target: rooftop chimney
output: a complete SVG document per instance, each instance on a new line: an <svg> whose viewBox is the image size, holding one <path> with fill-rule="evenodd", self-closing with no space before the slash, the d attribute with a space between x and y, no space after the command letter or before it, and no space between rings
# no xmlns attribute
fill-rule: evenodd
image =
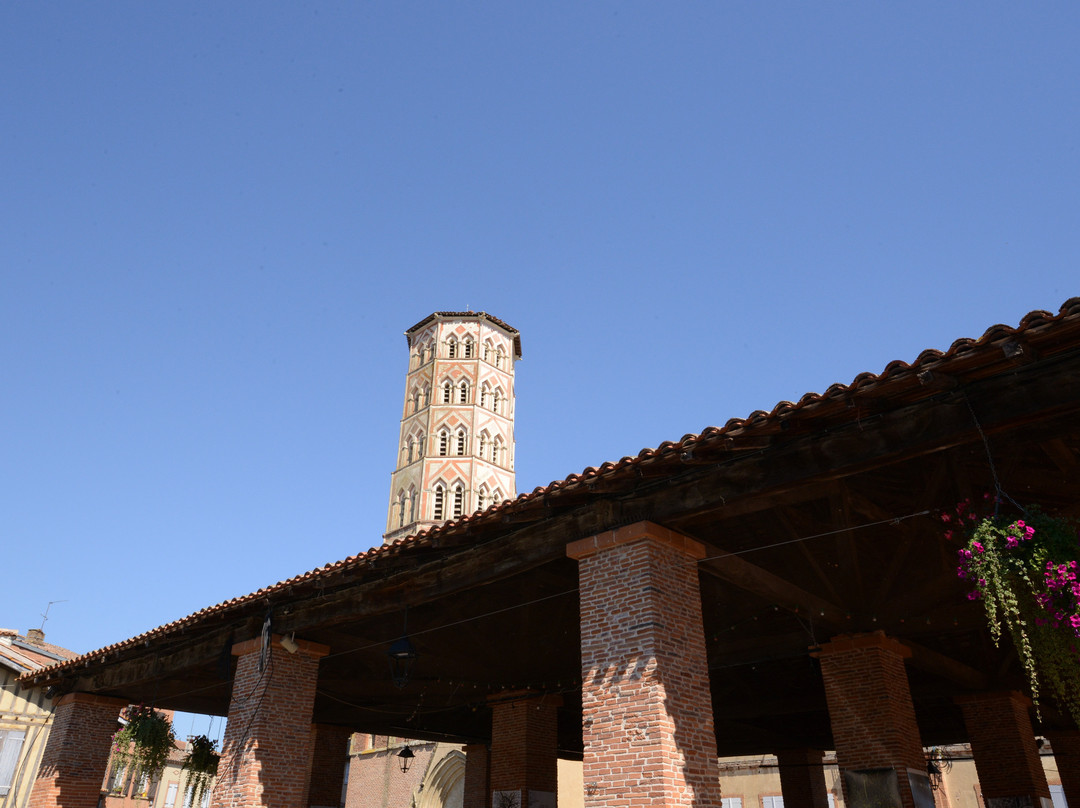
<svg viewBox="0 0 1080 808"><path fill-rule="evenodd" d="M44 632L42 629L32 628L27 630L26 638L28 642L38 645L44 645Z"/></svg>

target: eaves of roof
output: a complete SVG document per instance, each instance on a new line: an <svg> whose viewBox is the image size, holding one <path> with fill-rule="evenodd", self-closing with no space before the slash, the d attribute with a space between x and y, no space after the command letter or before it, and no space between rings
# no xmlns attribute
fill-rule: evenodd
<svg viewBox="0 0 1080 808"><path fill-rule="evenodd" d="M412 335L418 330L437 319L444 318L452 319L457 318L472 318L485 320L501 329L511 336L513 340L515 359L522 359L521 339L519 331L498 318L485 312L477 312L469 311L461 312L441 311L433 313L405 331L408 345L412 346Z"/></svg>
<svg viewBox="0 0 1080 808"><path fill-rule="evenodd" d="M221 615L302 585L374 564L377 560L431 547L445 537L462 535L474 526L502 523L507 517L527 510L571 489L635 475L647 464L684 457L715 443L776 434L790 422L856 417L852 401L895 395L929 398L937 381L963 374L976 374L981 370L1038 350L1028 343L1055 340L1080 348L1080 296L1066 301L1056 315L1041 310L1028 313L1016 328L999 324L987 329L979 339L957 339L946 351L924 350L913 362L891 361L880 374L861 373L849 384L833 384L822 393L807 393L797 402L781 401L769 412L757 410L745 418L732 418L722 427L708 427L699 434L688 434L679 439L597 467L592 467L481 511L318 568L243 596L219 603L124 641L21 677L25 680L42 674L55 675L191 626L211 616Z"/></svg>

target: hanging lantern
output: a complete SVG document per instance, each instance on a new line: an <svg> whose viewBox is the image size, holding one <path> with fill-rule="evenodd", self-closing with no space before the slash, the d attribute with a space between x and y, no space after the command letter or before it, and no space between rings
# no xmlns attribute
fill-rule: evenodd
<svg viewBox="0 0 1080 808"><path fill-rule="evenodd" d="M398 754L399 765L403 773L407 773L412 763L415 756L410 747L407 744Z"/></svg>
<svg viewBox="0 0 1080 808"><path fill-rule="evenodd" d="M396 687L403 688L409 680L418 653L407 636L403 636L393 643L387 653L388 654L392 680Z"/></svg>

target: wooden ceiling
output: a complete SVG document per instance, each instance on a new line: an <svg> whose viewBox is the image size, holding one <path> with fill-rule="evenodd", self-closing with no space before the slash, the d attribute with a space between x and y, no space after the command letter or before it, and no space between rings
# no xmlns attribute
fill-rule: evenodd
<svg viewBox="0 0 1080 808"><path fill-rule="evenodd" d="M321 661L314 720L367 732L420 738L482 741L490 738L490 697L524 687L561 695L559 750L570 758L581 753L577 564L564 556L567 542L645 519L692 536L709 548L699 574L719 754L757 754L797 746L833 747L815 646L840 633L883 630L913 649L907 666L923 741L928 745L965 740L955 695L987 688L1024 688L1024 679L1011 647L994 648L979 603L969 602L955 572L957 545L944 539L940 512L1000 486L1018 503L1038 503L1050 512L1080 515L1080 303L1062 312L901 371L870 378L810 405L760 416L542 491L362 560L305 576L227 607L217 608L51 670L35 681L196 712L226 714L230 692L230 644L257 636L268 612L275 631L327 645L331 653ZM411 680L400 690L391 682L386 650L402 633L407 607L408 634L420 653ZM1044 708L1044 725L1061 725L1061 715Z"/></svg>

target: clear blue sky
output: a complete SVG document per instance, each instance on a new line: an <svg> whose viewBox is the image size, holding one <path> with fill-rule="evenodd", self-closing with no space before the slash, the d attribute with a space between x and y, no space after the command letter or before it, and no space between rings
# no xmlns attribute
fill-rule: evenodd
<svg viewBox="0 0 1080 808"><path fill-rule="evenodd" d="M434 310L485 309L521 330L525 360L518 365L517 480L522 491L829 385L986 329L1080 294L1080 47L1080 5L1064 4L885 2L535 3L9 2L0 4L0 505L0 626L38 627L49 600L48 640L86 652L379 543L384 524L408 360L402 331Z"/></svg>

